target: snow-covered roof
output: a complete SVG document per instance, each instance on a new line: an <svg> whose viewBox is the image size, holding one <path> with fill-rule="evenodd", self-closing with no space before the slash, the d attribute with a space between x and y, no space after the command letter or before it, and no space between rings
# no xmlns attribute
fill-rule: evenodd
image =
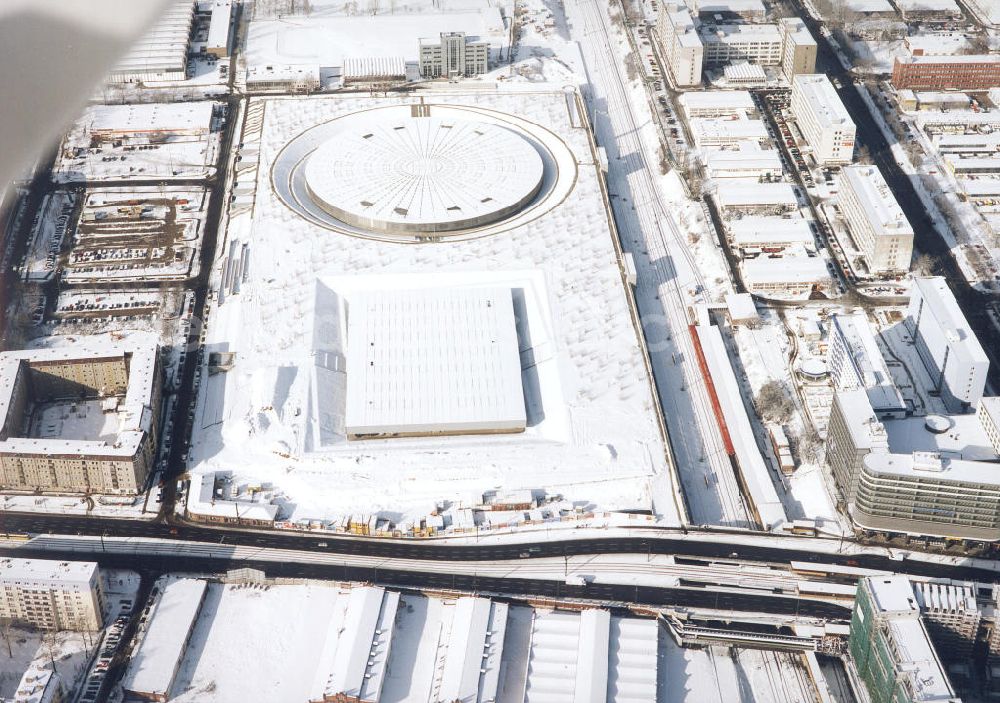
<svg viewBox="0 0 1000 703"><path fill-rule="evenodd" d="M216 472L196 473L191 478L192 483L188 494L187 509L190 514L258 521L274 521L280 507L268 503L231 500L220 498L215 495Z"/></svg>
<svg viewBox="0 0 1000 703"><path fill-rule="evenodd" d="M733 140L762 141L768 138L767 130L762 120L752 119L710 118L696 118L689 121L695 142L699 145L716 143L720 141L729 142Z"/></svg>
<svg viewBox="0 0 1000 703"><path fill-rule="evenodd" d="M766 11L762 0L698 0L694 3L699 13L711 13L728 12L740 14L745 13L759 15L764 15Z"/></svg>
<svg viewBox="0 0 1000 703"><path fill-rule="evenodd" d="M526 420L517 336L510 288L455 288L414 291L371 292L354 296L349 301L346 426L349 437L376 434L423 434L469 432L510 432L524 430Z"/></svg>
<svg viewBox="0 0 1000 703"><path fill-rule="evenodd" d="M463 229L497 221L524 208L541 189L545 164L535 147L518 133L491 123L430 117L379 120L365 115L352 127L343 129L309 156L304 172L310 194L322 208L349 224L378 232L404 231L430 233Z"/></svg>
<svg viewBox="0 0 1000 703"><path fill-rule="evenodd" d="M847 110L826 74L798 74L793 77L793 91L802 95L803 99L809 104L812 112L821 128L827 128L840 125L850 125L851 129L855 126Z"/></svg>
<svg viewBox="0 0 1000 703"><path fill-rule="evenodd" d="M920 64L985 64L1000 63L1000 54L982 54L976 55L965 54L952 56L936 55L924 56L896 57L896 61L901 63Z"/></svg>
<svg viewBox="0 0 1000 703"><path fill-rule="evenodd" d="M894 618L887 624L895 646L893 651L897 666L901 672L901 676L909 678L913 688L910 699L916 703L930 703L931 701L950 702L955 700L953 691L926 631L920 620L915 618Z"/></svg>
<svg viewBox="0 0 1000 703"><path fill-rule="evenodd" d="M343 75L345 80L355 80L379 78L404 78L406 74L406 63L403 56L385 56L383 57L369 57L359 58L349 57L344 60Z"/></svg>
<svg viewBox="0 0 1000 703"><path fill-rule="evenodd" d="M782 168L781 160L776 150L712 150L705 157L705 164L710 177L718 177L719 172L730 171L771 172L780 172Z"/></svg>
<svg viewBox="0 0 1000 703"><path fill-rule="evenodd" d="M938 612L942 611L976 613L977 607L975 593L971 584L951 583L935 583L919 581L912 584L915 595L922 611Z"/></svg>
<svg viewBox="0 0 1000 703"><path fill-rule="evenodd" d="M88 108L81 120L91 133L100 132L124 133L135 132L170 132L187 133L196 132L207 133L210 129L215 103L208 101L193 102L136 104L114 105L99 105Z"/></svg>
<svg viewBox="0 0 1000 703"><path fill-rule="evenodd" d="M956 32L944 34L920 34L906 37L905 42L912 54L917 55L937 56L957 54L970 45L964 34Z"/></svg>
<svg viewBox="0 0 1000 703"><path fill-rule="evenodd" d="M346 615L340 634L332 670L324 693L333 696L339 694L357 697L361 700L378 700L389 656L394 619L399 602L399 593L378 587L366 586L351 589Z"/></svg>
<svg viewBox="0 0 1000 703"><path fill-rule="evenodd" d="M870 577L866 579L873 601L873 605L878 612L893 616L915 617L919 615L919 606L913 591L912 585L908 577L901 575Z"/></svg>
<svg viewBox="0 0 1000 703"><path fill-rule="evenodd" d="M472 703L485 703L496 698L499 681L500 665L508 608L507 604L476 597L460 597L455 604L447 650L441 675L438 699L445 701L468 701Z"/></svg>
<svg viewBox="0 0 1000 703"><path fill-rule="evenodd" d="M748 81L766 81L766 73L763 67L755 63L743 62L727 64L722 71L727 81L732 82L739 81L744 83Z"/></svg>
<svg viewBox="0 0 1000 703"><path fill-rule="evenodd" d="M930 314L936 322L938 328L948 339L948 345L952 353L960 358L958 363L988 363L988 358L976 335L969 325L954 296L942 276L914 277L910 296L918 295L924 302L924 315Z"/></svg>
<svg viewBox="0 0 1000 703"><path fill-rule="evenodd" d="M83 456L88 455L115 456L133 456L146 434L151 431L153 410L151 406L155 387L160 381L157 362L159 351L157 346L133 346L122 343L109 343L93 338L79 344L44 349L24 350L0 353L0 421L8 416L19 374L24 372L22 361L30 365L64 361L69 362L96 363L131 357L128 364L128 383L124 399L118 409L119 427L113 441L23 437L9 437L0 442L0 452L34 454Z"/></svg>
<svg viewBox="0 0 1000 703"><path fill-rule="evenodd" d="M870 13L875 12L885 12L894 13L894 9L888 0L844 0L844 5L849 9L856 12Z"/></svg>
<svg viewBox="0 0 1000 703"><path fill-rule="evenodd" d="M759 246L764 243L778 243L814 245L815 241L809 221L803 218L761 217L745 217L727 223L734 244L738 246Z"/></svg>
<svg viewBox="0 0 1000 703"><path fill-rule="evenodd" d="M748 42L779 43L783 40L778 26L773 24L721 24L717 25L704 25L699 33L703 43L741 44Z"/></svg>
<svg viewBox="0 0 1000 703"><path fill-rule="evenodd" d="M945 160L952 170L958 172L969 171L973 171L981 173L1000 173L1000 158L986 157L965 157L959 154L944 154Z"/></svg>
<svg viewBox="0 0 1000 703"><path fill-rule="evenodd" d="M35 660L23 674L18 685L13 697L2 699L7 703L52 703L57 700L62 700L62 685L59 676L49 667L49 663Z"/></svg>
<svg viewBox="0 0 1000 703"><path fill-rule="evenodd" d="M112 69L112 73L158 73L166 71L183 71L187 62L187 52L195 8L194 0L176 0L160 14L156 24L145 33L129 50Z"/></svg>
<svg viewBox="0 0 1000 703"><path fill-rule="evenodd" d="M735 321L754 320L759 317L752 295L748 293L726 293L725 300L730 318Z"/></svg>
<svg viewBox="0 0 1000 703"><path fill-rule="evenodd" d="M595 701L604 700L608 688L610 631L611 618L609 611L598 609L589 609L580 613L580 626L577 653L578 653L573 702Z"/></svg>
<svg viewBox="0 0 1000 703"><path fill-rule="evenodd" d="M820 257L795 256L772 257L759 257L741 262L744 279L758 285L768 283L806 284L816 282L821 282L829 278L829 273L824 259Z"/></svg>
<svg viewBox="0 0 1000 703"><path fill-rule="evenodd" d="M146 632L130 662L122 687L128 692L150 695L167 695L171 686L192 628L200 611L208 583L199 579L181 578L172 580L165 585L155 606L152 610Z"/></svg>
<svg viewBox="0 0 1000 703"><path fill-rule="evenodd" d="M786 521L787 517L770 475L770 471L759 449L725 345L719 328L714 325L699 325L696 329L709 371L736 454L743 485L747 487L752 507L759 517L763 529L772 530Z"/></svg>
<svg viewBox="0 0 1000 703"><path fill-rule="evenodd" d="M873 331L864 312L851 314L835 314L830 317L832 333L836 334L844 349L848 360L867 393L873 409L879 412L892 412L906 410L905 402L893 379L876 341ZM831 353L835 347L832 343L830 347Z"/></svg>
<svg viewBox="0 0 1000 703"><path fill-rule="evenodd" d="M904 12L909 11L925 11L940 12L959 13L959 7L954 0L894 0L897 7Z"/></svg>
<svg viewBox="0 0 1000 703"><path fill-rule="evenodd" d="M38 559L2 558L0 562L0 585L5 583L20 582L25 585L50 585L61 590L88 590L98 570L97 562L75 561L62 561Z"/></svg>
<svg viewBox="0 0 1000 703"><path fill-rule="evenodd" d="M259 81L302 81L318 83L320 78L319 64L255 64L248 67L246 71L246 80L248 84Z"/></svg>
<svg viewBox="0 0 1000 703"><path fill-rule="evenodd" d="M917 479L927 483L941 482L946 483L981 484L995 490L1000 486L1000 474L995 463L989 462L972 461L942 457L932 452L914 452L906 454L872 452L863 458L865 470L868 474L886 475Z"/></svg>
<svg viewBox="0 0 1000 703"><path fill-rule="evenodd" d="M816 45L815 39L801 18L797 17L788 17L779 20L779 24L782 28L786 36L792 38L795 44L800 45Z"/></svg>
<svg viewBox="0 0 1000 703"><path fill-rule="evenodd" d="M215 48L226 49L228 46L232 13L232 0L215 0L211 6L211 16L206 45L210 49Z"/></svg>
<svg viewBox="0 0 1000 703"><path fill-rule="evenodd" d="M715 197L721 207L764 206L781 206L794 207L798 205L795 190L791 184L785 183L775 183L742 184L728 184L717 192Z"/></svg>
<svg viewBox="0 0 1000 703"><path fill-rule="evenodd" d="M842 171L846 183L855 195L868 221L876 235L883 236L913 235L913 229L877 166L871 165L854 165L845 167Z"/></svg>
<svg viewBox="0 0 1000 703"><path fill-rule="evenodd" d="M979 418L974 414L960 414L945 416L931 416L931 425L936 423L941 426L931 430L927 417L892 418L883 420L891 452L903 454L915 452L932 452L953 458L971 461L988 461L995 462L1000 460L985 431ZM935 431L945 426L945 431Z"/></svg>
<svg viewBox="0 0 1000 703"><path fill-rule="evenodd" d="M682 106L690 115L694 115L703 110L719 111L724 110L731 110L734 114L741 112L748 115L756 110L750 91L734 90L706 90L704 91L690 91L682 93L679 99Z"/></svg>

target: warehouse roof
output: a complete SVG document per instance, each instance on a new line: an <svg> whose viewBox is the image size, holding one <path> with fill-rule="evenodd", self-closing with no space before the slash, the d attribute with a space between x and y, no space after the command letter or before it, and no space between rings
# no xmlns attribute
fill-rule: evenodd
<svg viewBox="0 0 1000 703"><path fill-rule="evenodd" d="M768 138L767 129L762 120L752 119L734 119L727 117L720 118L695 118L690 120L690 126L695 142L699 144L721 140L726 141L738 140L761 141Z"/></svg>
<svg viewBox="0 0 1000 703"><path fill-rule="evenodd" d="M743 184L725 185L727 186L718 190L715 196L720 207L765 206L773 205L795 207L799 204L792 184L782 183Z"/></svg>
<svg viewBox="0 0 1000 703"><path fill-rule="evenodd" d="M461 597L455 604L447 650L441 675L438 699L449 701L490 701L496 697L499 681L500 665L508 608L507 604L476 597ZM481 687L481 677L486 685Z"/></svg>
<svg viewBox="0 0 1000 703"><path fill-rule="evenodd" d="M228 48L230 29L230 25L232 17L232 0L215 0L211 7L211 16L206 46L210 48Z"/></svg>
<svg viewBox="0 0 1000 703"><path fill-rule="evenodd" d="M93 106L86 111L82 119L91 132L116 132L120 133L137 132L209 132L215 103L208 101L194 102L111 105Z"/></svg>
<svg viewBox="0 0 1000 703"><path fill-rule="evenodd" d="M176 0L162 13L154 26L135 43L113 69L111 73L158 73L166 71L184 71L187 61L187 54L194 15L194 0Z"/></svg>
<svg viewBox="0 0 1000 703"><path fill-rule="evenodd" d="M166 584L151 614L148 627L131 661L123 683L124 689L129 692L167 696L190 633L201 607L207 586L205 580L183 578L173 580Z"/></svg>
<svg viewBox="0 0 1000 703"><path fill-rule="evenodd" d="M805 284L824 281L829 278L829 273L824 259L820 257L796 256L787 256L772 258L763 256L753 259L742 261L742 269L744 277L748 282L756 284L773 283Z"/></svg>
<svg viewBox="0 0 1000 703"><path fill-rule="evenodd" d="M457 288L361 293L349 299L348 352L346 427L349 436L384 434L422 434L495 431L508 432L524 430L526 420L518 342L511 293L509 288Z"/></svg>
<svg viewBox="0 0 1000 703"><path fill-rule="evenodd" d="M713 150L705 156L705 165L713 178L716 171L727 170L774 171L780 172L782 168L781 160L776 150Z"/></svg>
<svg viewBox="0 0 1000 703"><path fill-rule="evenodd" d="M365 586L351 589L347 610L333 662L333 668L324 693L333 696L339 694L357 697L362 700L378 700L389 655L393 625L399 602L399 593L378 587Z"/></svg>
<svg viewBox="0 0 1000 703"><path fill-rule="evenodd" d="M708 90L704 91L693 91L682 93L679 99L682 106L691 113L704 109L711 109L716 110L731 109L735 112L753 113L756 109L751 95L749 91L733 90Z"/></svg>
<svg viewBox="0 0 1000 703"><path fill-rule="evenodd" d="M738 220L729 222L728 226L734 243L739 246L759 246L763 243L769 243L778 242L792 244L814 245L815 241L809 221L803 218L761 217L745 217Z"/></svg>

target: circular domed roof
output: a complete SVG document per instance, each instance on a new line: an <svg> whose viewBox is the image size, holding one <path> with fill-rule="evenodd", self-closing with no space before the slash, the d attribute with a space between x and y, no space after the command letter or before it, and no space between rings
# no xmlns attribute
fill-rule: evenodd
<svg viewBox="0 0 1000 703"><path fill-rule="evenodd" d="M467 229L501 220L521 210L535 198L543 183L544 162L536 149L527 139L513 131L492 123L425 117L409 117L358 127L337 133L308 156L304 175L310 195L326 212L351 225L380 232L444 232Z"/></svg>
<svg viewBox="0 0 1000 703"><path fill-rule="evenodd" d="M813 357L809 357L804 359L800 362L799 369L800 373L811 378L823 378L829 371L827 363L819 358Z"/></svg>
<svg viewBox="0 0 1000 703"><path fill-rule="evenodd" d="M942 434L948 431L951 427L951 421L946 417L939 415L928 415L925 419L925 426L927 430L935 434Z"/></svg>

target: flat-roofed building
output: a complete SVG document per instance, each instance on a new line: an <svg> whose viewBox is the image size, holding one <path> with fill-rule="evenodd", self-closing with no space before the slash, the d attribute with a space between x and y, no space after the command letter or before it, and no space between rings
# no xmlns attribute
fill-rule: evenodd
<svg viewBox="0 0 1000 703"><path fill-rule="evenodd" d="M0 619L16 623L28 624L46 630L73 630L96 631L103 627L104 592L98 564L93 562L5 558L0 560Z"/></svg>
<svg viewBox="0 0 1000 703"><path fill-rule="evenodd" d="M274 91L306 93L318 90L321 84L319 66L298 64L286 65L266 64L250 65L246 72L246 88L248 92L270 92Z"/></svg>
<svg viewBox="0 0 1000 703"><path fill-rule="evenodd" d="M790 106L799 128L812 150L815 160L821 164L842 164L851 162L855 145L856 127L830 81L825 74L798 74L792 80L792 92Z"/></svg>
<svg viewBox="0 0 1000 703"><path fill-rule="evenodd" d="M860 678L864 684L873 703L959 703L921 618L918 600L908 579L904 575L865 577L859 582L850 627L849 650Z"/></svg>
<svg viewBox="0 0 1000 703"><path fill-rule="evenodd" d="M826 450L826 460L831 469L839 492L846 504L852 504L855 498L862 462L867 455L873 452L888 452L888 433L873 410L866 389L858 388L835 392L828 423Z"/></svg>
<svg viewBox="0 0 1000 703"><path fill-rule="evenodd" d="M100 105L90 107L81 119L85 129L90 134L92 142L96 144L119 140L132 140L151 141L174 137L204 137L211 132L215 103L208 101L193 102L132 104L128 105Z"/></svg>
<svg viewBox="0 0 1000 703"><path fill-rule="evenodd" d="M817 49L817 43L809 30L800 18L793 17L780 19L778 25L783 41L783 51L781 63L782 70L786 78L790 81L798 74L811 74L815 72Z"/></svg>
<svg viewBox="0 0 1000 703"><path fill-rule="evenodd" d="M909 270L912 253L914 231L878 168L873 165L856 165L843 168L839 200L840 211L846 220L853 240L858 248L864 254L870 273L901 273Z"/></svg>
<svg viewBox="0 0 1000 703"><path fill-rule="evenodd" d="M955 0L894 0L895 4L903 15L904 19L911 20L917 19L932 20L936 19L940 20L957 19L962 17L962 12Z"/></svg>
<svg viewBox="0 0 1000 703"><path fill-rule="evenodd" d="M205 580L188 578L172 578L158 582L160 593L150 608L144 629L139 632L140 641L130 661L122 683L126 699L163 702L169 700L171 688L190 641L194 627L204 603L208 584Z"/></svg>
<svg viewBox="0 0 1000 703"><path fill-rule="evenodd" d="M815 248L815 240L809 220L802 218L764 217L749 216L729 222L727 226L733 246L746 252L753 249L766 253L776 253L791 247L799 246L809 249Z"/></svg>
<svg viewBox="0 0 1000 703"><path fill-rule="evenodd" d="M852 314L835 314L830 317L830 334L828 346L828 363L835 390L851 390L862 389L867 393L873 409L879 417L894 416L904 416L907 408L903 398L893 379L885 362L865 313L859 312Z"/></svg>
<svg viewBox="0 0 1000 703"><path fill-rule="evenodd" d="M343 69L343 84L355 86L362 85L373 85L400 83L406 81L406 62L402 56L390 57L352 58L345 59Z"/></svg>
<svg viewBox="0 0 1000 703"><path fill-rule="evenodd" d="M734 146L746 143L761 145L770 138L763 120L753 119L709 118L696 118L689 121L693 139L698 148Z"/></svg>
<svg viewBox="0 0 1000 703"><path fill-rule="evenodd" d="M718 207L728 216L735 213L754 214L780 213L798 209L799 203L794 187L787 183L769 183L755 184L733 183L719 189L714 195Z"/></svg>
<svg viewBox="0 0 1000 703"><path fill-rule="evenodd" d="M760 65L779 65L783 57L783 37L776 24L720 24L703 26L699 33L704 50L703 62L706 67L722 66L735 61L746 61Z"/></svg>
<svg viewBox="0 0 1000 703"><path fill-rule="evenodd" d="M851 515L857 525L868 530L947 538L994 541L1000 540L1000 475L995 464L946 458L937 453L915 452L910 454L878 453L872 452L863 459L856 495Z"/></svg>
<svg viewBox="0 0 1000 703"><path fill-rule="evenodd" d="M766 85L768 81L767 74L763 66L743 60L724 66L723 71L724 81L727 86L742 88L758 87Z"/></svg>
<svg viewBox="0 0 1000 703"><path fill-rule="evenodd" d="M155 25L146 32L114 67L107 78L107 83L114 85L135 83L184 81L187 77L187 58L195 11L195 0L174 0L159 16Z"/></svg>
<svg viewBox="0 0 1000 703"><path fill-rule="evenodd" d="M442 32L437 39L425 38L419 39L419 67L420 75L425 78L444 78L470 77L487 73L489 58L489 42L478 37L467 36L464 32Z"/></svg>
<svg viewBox="0 0 1000 703"><path fill-rule="evenodd" d="M1000 85L1000 55L992 54L978 55L936 56L914 56L907 58L895 58L893 69L892 81L895 89L950 90L989 90Z"/></svg>
<svg viewBox="0 0 1000 703"><path fill-rule="evenodd" d="M776 150L761 150L714 150L705 155L704 162L707 177L719 179L737 178L766 179L780 177L783 172L782 162Z"/></svg>
<svg viewBox="0 0 1000 703"><path fill-rule="evenodd" d="M910 332L921 359L934 384L935 389L953 412L967 412L976 407L983 395L989 366L989 360L943 277L914 277L905 324Z"/></svg>
<svg viewBox="0 0 1000 703"><path fill-rule="evenodd" d="M526 416L511 290L507 288L457 288L357 294L350 301L347 349L346 431L349 438L451 434L472 434L522 432L526 427Z"/></svg>
<svg viewBox="0 0 1000 703"><path fill-rule="evenodd" d="M762 21L766 15L766 8L761 0L688 0L691 10L702 15L710 16L721 15L725 17L741 18L751 21Z"/></svg>
<svg viewBox="0 0 1000 703"><path fill-rule="evenodd" d="M210 4L211 16L208 34L205 45L205 52L221 58L230 55L230 39L232 16L232 0L215 0Z"/></svg>
<svg viewBox="0 0 1000 703"><path fill-rule="evenodd" d="M2 488L69 493L135 494L143 490L155 458L162 386L158 346L138 347L94 342L92 346L68 347L0 353L0 484Z"/></svg>
<svg viewBox="0 0 1000 703"><path fill-rule="evenodd" d="M658 14L657 28L662 50L675 84L680 87L700 86L703 64L703 47L693 19L687 8L683 5L665 2L661 4Z"/></svg>
<svg viewBox="0 0 1000 703"><path fill-rule="evenodd" d="M913 587L927 631L944 660L959 661L972 655L973 646L979 631L982 615L977 605L974 585L969 583L949 583L915 582Z"/></svg>
<svg viewBox="0 0 1000 703"><path fill-rule="evenodd" d="M683 93L678 99L688 119L701 118L749 118L756 113L756 107L749 91L737 90L713 90L709 91L692 91Z"/></svg>
<svg viewBox="0 0 1000 703"><path fill-rule="evenodd" d="M809 293L816 287L830 283L830 274L823 258L806 256L785 256L776 258L762 257L745 260L741 264L744 282L749 292L764 296L776 295L801 296Z"/></svg>

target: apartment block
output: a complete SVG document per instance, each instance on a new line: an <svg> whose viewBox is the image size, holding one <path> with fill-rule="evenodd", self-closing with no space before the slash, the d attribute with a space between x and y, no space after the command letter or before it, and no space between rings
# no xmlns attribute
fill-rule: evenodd
<svg viewBox="0 0 1000 703"><path fill-rule="evenodd" d="M952 412L967 412L976 407L983 395L989 364L988 358L943 277L918 277L913 280L910 302L905 322L922 361L933 382L935 391L940 394Z"/></svg>
<svg viewBox="0 0 1000 703"><path fill-rule="evenodd" d="M76 630L97 631L103 626L104 595L98 565L93 562L63 562L51 560L0 558L0 620L28 624L46 630Z"/></svg>
<svg viewBox="0 0 1000 703"><path fill-rule="evenodd" d="M871 273L901 273L909 270L912 253L914 231L878 168L872 165L846 166L842 172L839 205L856 246L862 251Z"/></svg>
<svg viewBox="0 0 1000 703"><path fill-rule="evenodd" d="M844 164L852 162L855 143L856 127L834 88L825 74L800 74L793 77L790 107L800 130L808 143L817 162L821 164Z"/></svg>
<svg viewBox="0 0 1000 703"><path fill-rule="evenodd" d="M938 651L945 660L960 661L970 656L979 631L982 616L976 601L974 586L969 583L949 583L915 582L913 588L927 630Z"/></svg>
<svg viewBox="0 0 1000 703"><path fill-rule="evenodd" d="M674 3L662 3L659 12L657 26L662 51L670 69L675 84L680 87L700 86L703 62L703 47L690 12L685 6Z"/></svg>

